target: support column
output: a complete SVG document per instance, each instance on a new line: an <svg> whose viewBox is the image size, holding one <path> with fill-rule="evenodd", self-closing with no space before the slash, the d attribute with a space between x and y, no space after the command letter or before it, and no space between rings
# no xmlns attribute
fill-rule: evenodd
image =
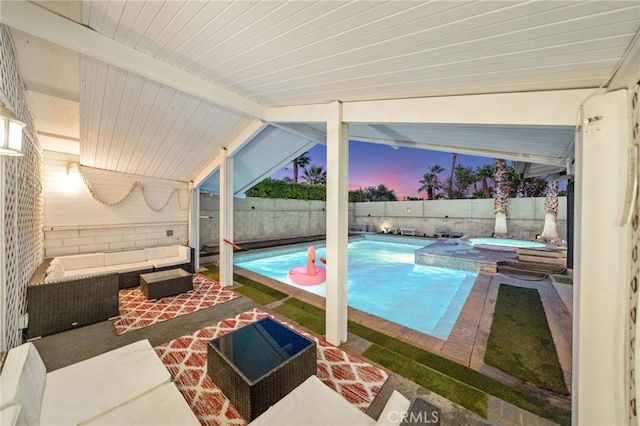
<svg viewBox="0 0 640 426"><path fill-rule="evenodd" d="M199 262L199 258L200 240L199 236L200 228L200 198L199 187L193 185L193 181L189 183L190 195L189 227L188 241L188 245L194 248L194 267L196 271L200 267Z"/></svg>
<svg viewBox="0 0 640 426"><path fill-rule="evenodd" d="M219 210L220 218L219 241L219 260L220 280L221 286L229 286L233 285L233 247L223 240L233 241L233 158L229 157L226 148L221 149L220 180L220 194L219 198L220 206Z"/></svg>
<svg viewBox="0 0 640 426"><path fill-rule="evenodd" d="M348 213L348 137L347 126L342 120L342 104L336 101L329 104L327 118L327 184L326 245L327 249L326 312L326 340L330 343L337 346L347 341L347 309Z"/></svg>
<svg viewBox="0 0 640 426"><path fill-rule="evenodd" d="M627 361L632 351L625 336L630 323L629 310L629 289L631 278L632 253L631 246L631 226L627 221L627 195L632 193L633 183L630 179L637 165L630 167L631 147L629 135L628 102L626 89L594 96L582 105L582 140L576 143L575 239L574 314L573 339L573 425L629 424L629 381Z"/></svg>

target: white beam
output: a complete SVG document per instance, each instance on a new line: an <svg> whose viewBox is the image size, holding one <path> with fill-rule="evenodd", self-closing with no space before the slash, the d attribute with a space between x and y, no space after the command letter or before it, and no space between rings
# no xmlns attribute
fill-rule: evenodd
<svg viewBox="0 0 640 426"><path fill-rule="evenodd" d="M595 91L591 89L574 90L477 95L388 100L353 102L343 103L343 121L349 123L359 122L368 123L453 123L476 124L537 125L575 125L577 114L580 104Z"/></svg>
<svg viewBox="0 0 640 426"><path fill-rule="evenodd" d="M350 140L367 142L388 145L394 148L403 147L418 149L423 149L450 153L453 151L457 153L492 158L502 158L508 160L529 162L539 164L558 165L565 166L565 158L528 154L513 152L512 153L499 150L470 148L456 146L435 144L426 142L406 141L354 135L350 135Z"/></svg>
<svg viewBox="0 0 640 426"><path fill-rule="evenodd" d="M326 341L337 346L347 340L347 287L348 233L348 137L347 125L342 121L342 103L333 101L328 107L327 138L327 183L326 240L327 262L326 295Z"/></svg>
<svg viewBox="0 0 640 426"><path fill-rule="evenodd" d="M618 66L616 68L607 88L608 91L616 90L624 88L631 88L637 84L638 84L640 77L640 31L639 29L633 40L629 46Z"/></svg>
<svg viewBox="0 0 640 426"><path fill-rule="evenodd" d="M219 235L219 262L220 284L223 286L233 286L233 247L224 240L233 242L233 162L233 158L228 155L226 148L222 148L220 155L221 159L220 172L220 191L219 200L220 204L219 211L220 222Z"/></svg>
<svg viewBox="0 0 640 426"><path fill-rule="evenodd" d="M199 187L195 186L191 182L189 186L190 194L189 228L188 243L189 246L195 248L194 257L194 267L197 271L199 267L199 258L200 240L199 236L200 228L200 200Z"/></svg>
<svg viewBox="0 0 640 426"><path fill-rule="evenodd" d="M227 151L226 155L231 156L260 132L267 125L259 120L253 120L247 127L226 146ZM219 154L206 168L199 172L193 182L195 186L198 186L207 179L221 166L222 158Z"/></svg>
<svg viewBox="0 0 640 426"><path fill-rule="evenodd" d="M631 193L637 165L634 158L630 171L630 147L627 90L622 90L592 97L584 105L582 118L594 120L583 125L582 138L576 145L575 258L573 343L573 383L572 387L573 409L572 422L576 425L630 424L628 415L629 403L626 385L629 375L624 365L630 354L625 335L629 325L629 289L632 264L631 243L631 226L623 223L627 214L625 205L626 195Z"/></svg>
<svg viewBox="0 0 640 426"><path fill-rule="evenodd" d="M293 106L273 107L269 108L267 114L267 121L272 122L292 123L297 122L321 122L323 123L327 121L327 104L315 104L311 105L303 105Z"/></svg>
<svg viewBox="0 0 640 426"><path fill-rule="evenodd" d="M49 11L35 4L24 1L3 1L0 22L9 26L102 61L222 106L252 117L266 119L267 108L262 105L171 65L116 41L86 27Z"/></svg>
<svg viewBox="0 0 640 426"><path fill-rule="evenodd" d="M310 140L316 143L326 144L326 133L322 132L307 124L299 123L277 123L271 122L272 125L281 129L285 131Z"/></svg>

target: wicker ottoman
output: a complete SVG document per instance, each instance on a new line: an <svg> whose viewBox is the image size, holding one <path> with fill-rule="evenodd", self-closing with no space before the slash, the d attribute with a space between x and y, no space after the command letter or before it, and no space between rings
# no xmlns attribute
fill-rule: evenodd
<svg viewBox="0 0 640 426"><path fill-rule="evenodd" d="M223 392L248 423L257 417L307 379L317 372L316 343L297 333L289 328L270 318L266 318L210 341L208 348L208 359L207 372L211 379Z"/></svg>
<svg viewBox="0 0 640 426"><path fill-rule="evenodd" d="M140 275L140 287L142 292L148 300L161 298L193 290L193 278L192 274L179 268L161 271Z"/></svg>

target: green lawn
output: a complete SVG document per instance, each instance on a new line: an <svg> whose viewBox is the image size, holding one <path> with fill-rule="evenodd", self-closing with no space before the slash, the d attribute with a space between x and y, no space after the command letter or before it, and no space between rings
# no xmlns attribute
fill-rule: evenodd
<svg viewBox="0 0 640 426"><path fill-rule="evenodd" d="M238 274L234 274L234 281L244 286L236 288L233 290L249 298L262 305L267 305L278 300L285 298L287 294L278 291ZM201 272L200 273L217 281L219 281L219 269L217 265L207 265L207 271Z"/></svg>
<svg viewBox="0 0 640 426"><path fill-rule="evenodd" d="M552 337L546 318L543 306L537 290L501 284L499 290L485 357L485 362L506 372L538 386L560 394L568 394Z"/></svg>

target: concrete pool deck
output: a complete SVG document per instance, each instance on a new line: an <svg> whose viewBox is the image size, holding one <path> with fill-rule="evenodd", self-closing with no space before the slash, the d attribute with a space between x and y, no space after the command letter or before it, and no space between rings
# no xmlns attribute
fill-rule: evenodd
<svg viewBox="0 0 640 426"><path fill-rule="evenodd" d="M558 284L550 277L539 279L510 276L505 274L480 272L474 284L450 335L445 341L352 308L348 308L349 319L393 337L466 366L513 387L538 396L551 404L571 409L571 396L560 396L538 388L483 362L500 283L537 289L540 295L569 392L571 388L572 314L570 308L572 301L572 286ZM494 250L480 249L445 239L440 239L428 247L432 253L457 258L476 258L483 261L496 262L518 259L513 250ZM489 419L499 424L511 425L554 424L489 395ZM236 267L236 271L246 276L320 308L325 309L325 298L241 268ZM345 348L360 354L368 347L368 343L361 341L351 334Z"/></svg>

